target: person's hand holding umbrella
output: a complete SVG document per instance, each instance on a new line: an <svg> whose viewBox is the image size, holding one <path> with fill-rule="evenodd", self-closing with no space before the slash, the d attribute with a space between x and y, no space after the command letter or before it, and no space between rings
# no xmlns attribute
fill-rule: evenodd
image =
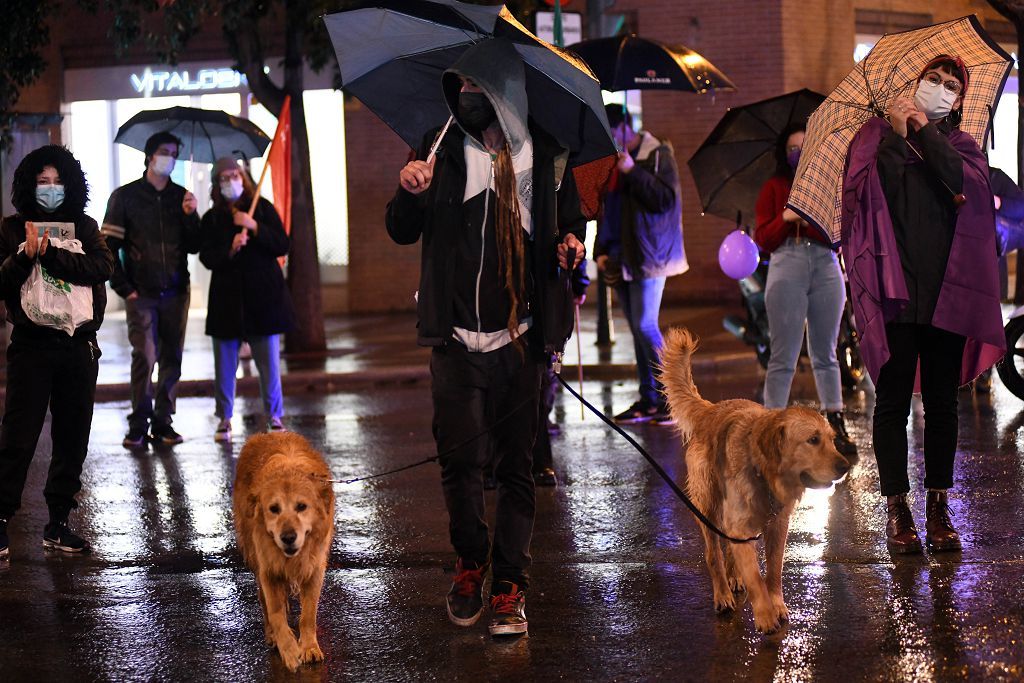
<svg viewBox="0 0 1024 683"><path fill-rule="evenodd" d="M183 196L182 209L186 216L192 215L197 209L197 200L194 194L190 191L186 191L184 197Z"/></svg>
<svg viewBox="0 0 1024 683"><path fill-rule="evenodd" d="M557 251L559 266L565 270L572 270L579 264L586 254L586 250L584 244L573 234L569 233L557 247ZM569 248L575 250L575 258L571 266L567 262Z"/></svg>
<svg viewBox="0 0 1024 683"><path fill-rule="evenodd" d="M436 156L428 162L420 160L414 160L409 162L400 172L400 184L403 189L412 194L417 195L428 189L431 182Z"/></svg>
<svg viewBox="0 0 1024 683"><path fill-rule="evenodd" d="M635 165L635 162L632 156L629 152L623 151L618 153L618 160L617 165L618 171L625 174L629 174L633 169Z"/></svg>

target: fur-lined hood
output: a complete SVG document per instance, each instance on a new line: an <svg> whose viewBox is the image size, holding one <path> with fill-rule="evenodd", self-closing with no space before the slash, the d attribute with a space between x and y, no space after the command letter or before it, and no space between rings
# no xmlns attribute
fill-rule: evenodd
<svg viewBox="0 0 1024 683"><path fill-rule="evenodd" d="M15 170L12 186L12 203L19 213L27 219L40 220L53 220L80 216L88 202L89 188L80 163L67 148L59 145L45 145L27 154ZM53 166L57 171L65 189L65 198L60 207L52 214L44 212L39 206L36 199L36 176L47 166Z"/></svg>

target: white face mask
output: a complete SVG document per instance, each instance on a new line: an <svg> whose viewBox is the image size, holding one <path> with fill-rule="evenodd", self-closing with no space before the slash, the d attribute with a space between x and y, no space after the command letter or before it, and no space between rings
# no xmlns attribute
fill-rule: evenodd
<svg viewBox="0 0 1024 683"><path fill-rule="evenodd" d="M930 120L940 120L949 114L958 96L950 92L940 84L934 84L923 78L919 83L914 98L915 106Z"/></svg>
<svg viewBox="0 0 1024 683"><path fill-rule="evenodd" d="M176 161L174 157L169 155L156 155L152 157L151 166L152 169L156 174L164 176L169 176L173 170Z"/></svg>
<svg viewBox="0 0 1024 683"><path fill-rule="evenodd" d="M239 198L243 191L243 181L239 178L235 178L233 179L220 181L219 186L221 194L227 201L233 201Z"/></svg>

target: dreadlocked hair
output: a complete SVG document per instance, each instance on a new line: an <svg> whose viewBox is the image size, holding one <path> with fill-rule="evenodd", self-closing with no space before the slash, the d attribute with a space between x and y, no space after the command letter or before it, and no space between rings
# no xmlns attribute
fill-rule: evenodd
<svg viewBox="0 0 1024 683"><path fill-rule="evenodd" d="M509 145L506 141L495 158L495 186L498 199L496 215L496 235L499 269L499 276L503 277L510 304L510 309L507 327L513 339L518 343L518 311L520 302L524 299L525 266L524 239L518 189Z"/></svg>

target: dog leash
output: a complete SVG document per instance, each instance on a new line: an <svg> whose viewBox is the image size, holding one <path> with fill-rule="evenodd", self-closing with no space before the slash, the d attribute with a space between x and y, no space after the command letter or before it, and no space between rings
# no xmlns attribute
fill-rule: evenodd
<svg viewBox="0 0 1024 683"><path fill-rule="evenodd" d="M486 435L496 427L509 419L524 407L535 400L534 396L530 396L505 415L494 422L484 430L470 437L450 448L438 454L422 460L387 471L361 477L348 479L325 479L325 483L342 484L352 484L386 476L434 462L447 455Z"/></svg>
<svg viewBox="0 0 1024 683"><path fill-rule="evenodd" d="M555 374L561 385L591 411L618 433L638 451L700 522L717 535L733 543L746 543L759 540L762 535L741 539L732 537L721 530L706 516L697 507L655 459L633 438L612 420L577 393L560 375Z"/></svg>

